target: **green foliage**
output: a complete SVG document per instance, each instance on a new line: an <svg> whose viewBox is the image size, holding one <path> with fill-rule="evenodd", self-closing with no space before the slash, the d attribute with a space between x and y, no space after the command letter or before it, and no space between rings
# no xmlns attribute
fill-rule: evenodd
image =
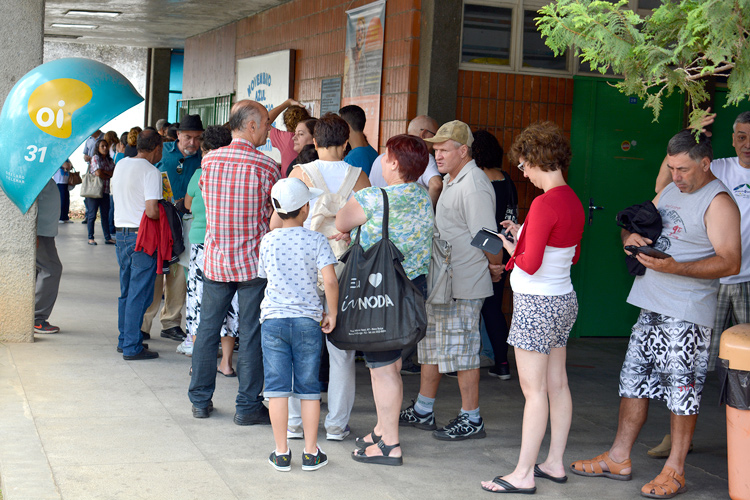
<svg viewBox="0 0 750 500"><path fill-rule="evenodd" d="M728 76L728 105L747 99L750 91L750 0L662 0L662 5L645 19L627 8L627 0L612 2L601 0L557 0L540 9L537 25L548 46L558 55L570 49L594 70L603 74L610 68L625 78L616 85L624 94L636 95L645 102L644 106L652 109L656 121L662 108L662 99L675 91L684 93L692 110L690 117L691 125L696 127L705 114L698 106L709 98L705 88L705 77L713 75Z"/></svg>

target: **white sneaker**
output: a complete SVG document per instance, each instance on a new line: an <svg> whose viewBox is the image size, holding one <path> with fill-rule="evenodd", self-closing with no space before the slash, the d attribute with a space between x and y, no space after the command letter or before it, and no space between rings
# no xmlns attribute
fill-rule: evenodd
<svg viewBox="0 0 750 500"><path fill-rule="evenodd" d="M185 339L184 341L177 346L176 351L178 353L183 354L189 357L191 357L193 352L193 342L188 342L188 339Z"/></svg>
<svg viewBox="0 0 750 500"><path fill-rule="evenodd" d="M326 434L326 438L327 440L336 441L343 441L350 433L350 427L347 425L345 429L340 433L333 433L327 432Z"/></svg>
<svg viewBox="0 0 750 500"><path fill-rule="evenodd" d="M288 427L287 432L287 439L302 439L304 438L304 434L302 428L300 428Z"/></svg>

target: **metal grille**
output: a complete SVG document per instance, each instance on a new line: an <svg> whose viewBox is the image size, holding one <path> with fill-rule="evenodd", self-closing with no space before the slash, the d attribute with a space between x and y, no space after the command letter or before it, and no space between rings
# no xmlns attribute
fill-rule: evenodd
<svg viewBox="0 0 750 500"><path fill-rule="evenodd" d="M177 101L178 115L177 120L178 122L185 116L189 114L198 114L201 118L204 127L212 125L221 125L228 122L234 94L229 94L209 98L187 99Z"/></svg>

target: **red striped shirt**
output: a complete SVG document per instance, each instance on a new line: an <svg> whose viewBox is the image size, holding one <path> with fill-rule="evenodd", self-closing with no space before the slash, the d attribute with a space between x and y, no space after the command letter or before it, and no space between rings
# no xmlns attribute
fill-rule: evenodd
<svg viewBox="0 0 750 500"><path fill-rule="evenodd" d="M280 178L279 169L275 161L261 153L247 140L234 138L230 145L211 152L203 158L201 179L199 184L205 204L206 216L206 232L204 246L204 274L208 279L221 282L239 282L251 280L257 276L258 252L261 239L269 230L269 222L272 211L270 199L271 188Z"/></svg>

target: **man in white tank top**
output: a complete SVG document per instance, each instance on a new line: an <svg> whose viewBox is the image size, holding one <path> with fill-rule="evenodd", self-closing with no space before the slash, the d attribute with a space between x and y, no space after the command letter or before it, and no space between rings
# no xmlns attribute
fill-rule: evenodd
<svg viewBox="0 0 750 500"><path fill-rule="evenodd" d="M737 157L714 159L711 163L711 171L731 192L740 211L741 217L742 261L740 272L732 276L721 278L708 362L708 371L714 371L722 332L736 324L750 323L750 112L746 111L738 115L733 125L732 144L737 154ZM656 192L660 191L671 181L665 161L662 165L656 184ZM709 116L709 121L713 122L714 115Z"/></svg>
<svg viewBox="0 0 750 500"><path fill-rule="evenodd" d="M672 255L667 258L658 258L638 253L636 257L647 269L645 274L636 278L628 298L629 303L642 309L633 330L620 376L620 408L617 434L610 450L590 460L579 460L571 464L571 471L579 475L626 480L632 479L631 450L648 414L649 399L663 399L671 412L671 451L662 472L640 490L644 496L669 498L685 491L684 465L695 427L705 378L719 279L739 272L741 258L740 213L728 190L711 172L712 150L707 137L702 133L697 143L693 131L685 130L674 136L668 144L666 166L673 180L652 200L662 216L663 228L655 247ZM654 243L638 234L622 231L623 246L645 246Z"/></svg>

